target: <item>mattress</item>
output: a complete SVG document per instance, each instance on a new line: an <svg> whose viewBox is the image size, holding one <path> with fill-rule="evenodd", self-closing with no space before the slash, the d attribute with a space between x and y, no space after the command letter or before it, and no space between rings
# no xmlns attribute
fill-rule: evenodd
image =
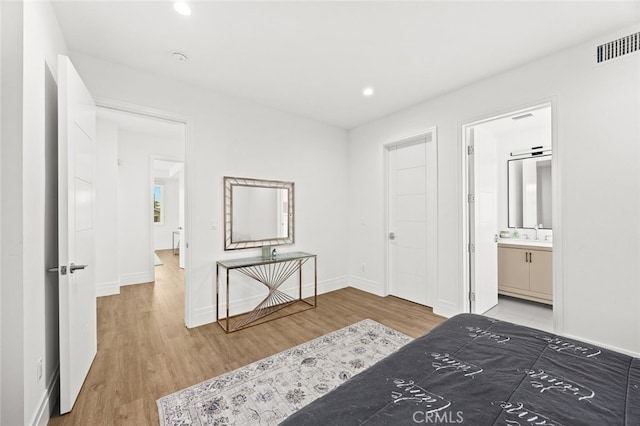
<svg viewBox="0 0 640 426"><path fill-rule="evenodd" d="M427 334L413 341L286 419L282 425L466 424L473 425L613 425L640 426L640 359L535 329L472 314L461 314L446 321Z"/></svg>

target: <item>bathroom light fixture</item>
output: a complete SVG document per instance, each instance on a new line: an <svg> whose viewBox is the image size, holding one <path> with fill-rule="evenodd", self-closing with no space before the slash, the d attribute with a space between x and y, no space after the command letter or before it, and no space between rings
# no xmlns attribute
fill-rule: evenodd
<svg viewBox="0 0 640 426"><path fill-rule="evenodd" d="M187 3L183 2L175 2L174 5L174 10L181 15L186 16L192 15L191 14L191 9L190 7Z"/></svg>
<svg viewBox="0 0 640 426"><path fill-rule="evenodd" d="M368 97L369 97L373 96L374 92L374 91L373 87L369 86L368 86L364 88L362 92L363 96Z"/></svg>
<svg viewBox="0 0 640 426"><path fill-rule="evenodd" d="M526 155L537 156L542 155L545 153L551 153L553 147L549 146L539 146L537 147L533 147L529 150L522 151L516 152L512 152L511 151L510 156L519 156Z"/></svg>

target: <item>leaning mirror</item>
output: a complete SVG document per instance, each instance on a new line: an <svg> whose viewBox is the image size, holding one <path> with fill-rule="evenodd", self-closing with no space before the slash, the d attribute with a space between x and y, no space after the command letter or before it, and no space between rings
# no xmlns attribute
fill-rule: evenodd
<svg viewBox="0 0 640 426"><path fill-rule="evenodd" d="M550 155L508 160L508 226L512 228L531 228L552 229L552 210L551 205L552 195L551 167L552 161Z"/></svg>
<svg viewBox="0 0 640 426"><path fill-rule="evenodd" d="M224 177L225 250L229 250L288 244L292 244L294 240L294 183L290 182L232 177Z"/></svg>

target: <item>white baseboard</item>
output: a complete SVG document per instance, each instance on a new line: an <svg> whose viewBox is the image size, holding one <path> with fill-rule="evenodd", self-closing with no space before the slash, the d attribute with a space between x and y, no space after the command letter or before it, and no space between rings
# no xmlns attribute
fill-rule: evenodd
<svg viewBox="0 0 640 426"><path fill-rule="evenodd" d="M139 284L146 283L154 281L154 274L151 272L139 272L137 273L124 274L120 276L120 286Z"/></svg>
<svg viewBox="0 0 640 426"><path fill-rule="evenodd" d="M631 357L640 358L640 353L636 352L610 345L584 338L585 337L575 336L571 334L563 334L562 337L566 337L575 340L601 347L607 349L624 354L631 356Z"/></svg>
<svg viewBox="0 0 640 426"><path fill-rule="evenodd" d="M380 283L355 276L349 276L349 283L351 287L373 294L381 297L385 297L386 295L384 291L384 285Z"/></svg>
<svg viewBox="0 0 640 426"><path fill-rule="evenodd" d="M100 283L96 284L96 297L99 297L120 294L120 281L115 281L111 282Z"/></svg>
<svg viewBox="0 0 640 426"><path fill-rule="evenodd" d="M193 328L212 323L216 322L215 313L215 305L211 305L205 307L197 308L194 312L191 319L191 324L186 325L189 328Z"/></svg>
<svg viewBox="0 0 640 426"><path fill-rule="evenodd" d="M235 315L250 311L264 298L264 294L259 296L253 296L240 299L232 300L229 307L230 315ZM337 290L343 288L348 287L348 280L347 276L342 276L318 282L317 293L322 294ZM313 283L304 283L302 289L303 298L307 298L313 295ZM282 290L288 294L297 294L298 290L296 284L290 284L281 288ZM219 316L222 318L226 318L226 312L221 312ZM212 306L212 310L214 317L213 321L215 321L215 310Z"/></svg>
<svg viewBox="0 0 640 426"><path fill-rule="evenodd" d="M326 280L320 281L318 284L318 294L322 294L341 289L349 286L349 276L342 276ZM307 286L311 286L313 284L308 284Z"/></svg>
<svg viewBox="0 0 640 426"><path fill-rule="evenodd" d="M46 388L39 402L37 410L34 413L29 424L33 426L47 426L59 395L59 388L58 384L59 380L59 366L50 378Z"/></svg>
<svg viewBox="0 0 640 426"><path fill-rule="evenodd" d="M437 301L433 309L433 313L447 318L450 318L458 314L462 313L457 305L449 303Z"/></svg>

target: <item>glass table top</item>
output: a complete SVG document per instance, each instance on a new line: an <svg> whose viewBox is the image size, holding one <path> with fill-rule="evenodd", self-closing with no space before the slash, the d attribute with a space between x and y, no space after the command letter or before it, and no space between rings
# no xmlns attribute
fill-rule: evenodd
<svg viewBox="0 0 640 426"><path fill-rule="evenodd" d="M315 257L316 255L304 252L286 252L282 253L277 253L274 258L264 258L261 256L252 257L221 260L215 263L228 269L234 269L273 263L305 259Z"/></svg>

